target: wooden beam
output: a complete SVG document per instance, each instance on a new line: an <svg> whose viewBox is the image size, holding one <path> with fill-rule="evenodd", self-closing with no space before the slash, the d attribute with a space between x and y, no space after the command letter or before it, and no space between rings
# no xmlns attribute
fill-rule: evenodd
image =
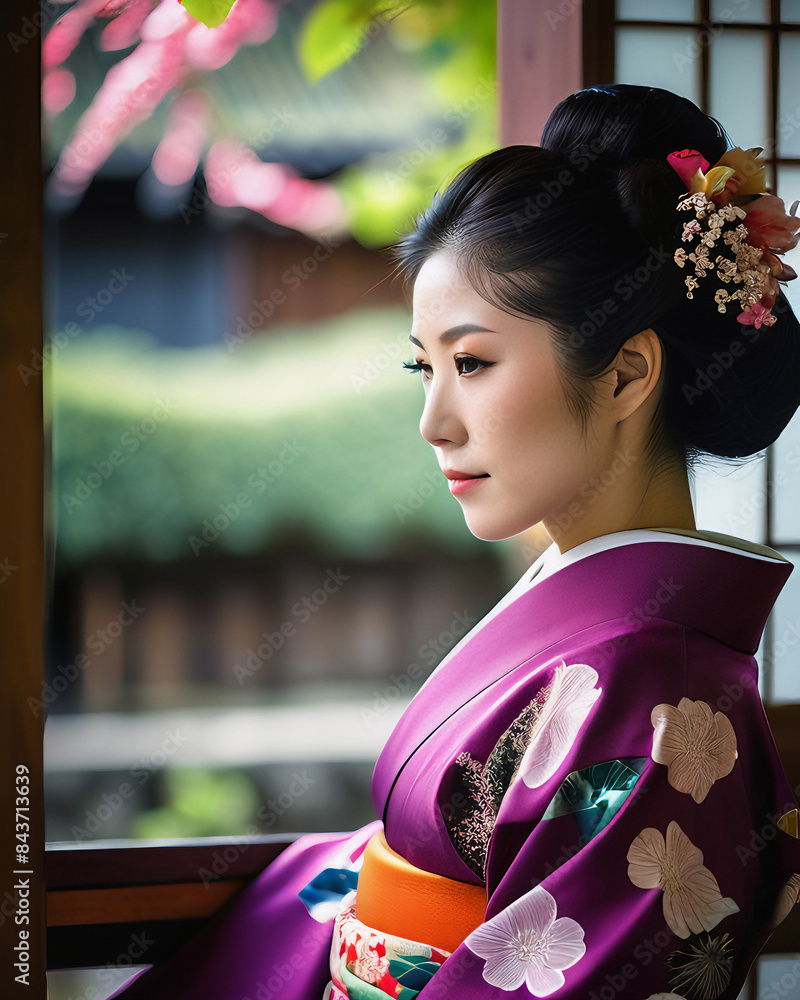
<svg viewBox="0 0 800 1000"><path fill-rule="evenodd" d="M100 889L54 890L47 892L47 927L103 924L155 920L180 920L210 917L248 883L243 879L230 879L206 884L185 883Z"/></svg>
<svg viewBox="0 0 800 1000"><path fill-rule="evenodd" d="M0 271L3 283L0 299L0 398L4 410L0 422L0 468L4 488L0 492L0 633L3 655L0 677L0 815L0 952L2 956L2 995L5 1000L46 996L45 963L43 852L44 828L42 768L43 717L30 709L28 699L42 696L44 593L42 375L35 368L42 358L41 231L41 193L40 54L42 13L34 0L5 0L0 9L0 94L0 130L7 147L0 161Z"/></svg>
<svg viewBox="0 0 800 1000"><path fill-rule="evenodd" d="M594 0L583 5L583 87L610 84L615 81L615 33L614 29L615 7L614 0Z"/></svg>
<svg viewBox="0 0 800 1000"><path fill-rule="evenodd" d="M577 2L558 3L553 0L498 0L498 72L500 85L499 136L501 145L538 144L545 121L557 103L583 86L583 56L582 5Z"/></svg>
<svg viewBox="0 0 800 1000"><path fill-rule="evenodd" d="M243 887L269 865L293 841L293 835L272 835L245 837L190 838L167 841L107 841L49 846L46 853L47 906L48 914L47 951L48 969L60 969L126 965L137 959L158 965L176 951Z"/></svg>
<svg viewBox="0 0 800 1000"><path fill-rule="evenodd" d="M162 841L106 841L49 845L44 858L47 890L106 888L174 883L205 883L225 879L252 878L265 869L296 838L289 834L204 838L177 838L166 843Z"/></svg>

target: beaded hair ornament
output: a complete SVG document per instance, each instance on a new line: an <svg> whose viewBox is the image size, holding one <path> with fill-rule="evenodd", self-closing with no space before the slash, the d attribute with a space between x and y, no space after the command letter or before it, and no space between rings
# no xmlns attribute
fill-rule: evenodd
<svg viewBox="0 0 800 1000"><path fill-rule="evenodd" d="M796 217L798 201L794 202L788 215L783 200L766 191L764 163L757 156L763 149L756 147L746 150L737 147L727 151L712 168L698 151L687 149L671 153L667 158L686 186L688 193L679 199L676 210L692 212L694 217L683 225L682 242L690 244L691 253L680 246L673 257L680 267L694 264L694 274L686 276L687 297L691 299L700 279L713 270L723 284L714 296L719 312L726 313L728 304L738 304L742 311L737 317L738 323L760 327L777 322L771 311L779 291L779 284L797 277L796 271L777 257L799 243L800 218Z"/></svg>

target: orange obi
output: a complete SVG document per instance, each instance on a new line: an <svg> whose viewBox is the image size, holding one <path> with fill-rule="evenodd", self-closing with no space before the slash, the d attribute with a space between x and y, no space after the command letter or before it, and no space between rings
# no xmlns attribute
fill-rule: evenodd
<svg viewBox="0 0 800 1000"><path fill-rule="evenodd" d="M487 899L485 887L462 882L422 870L412 865L389 847L383 832L379 831L371 837L365 848L356 891L356 917L367 926L387 934L430 945L452 953L475 928L484 922Z"/></svg>

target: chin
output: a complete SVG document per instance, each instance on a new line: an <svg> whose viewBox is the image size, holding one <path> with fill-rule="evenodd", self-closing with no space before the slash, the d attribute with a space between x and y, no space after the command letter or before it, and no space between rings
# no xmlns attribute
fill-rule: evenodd
<svg viewBox="0 0 800 1000"><path fill-rule="evenodd" d="M486 541L502 541L513 537L528 529L531 524L517 525L504 524L499 522L484 521L478 518L472 518L466 517L466 522L468 529L476 538Z"/></svg>

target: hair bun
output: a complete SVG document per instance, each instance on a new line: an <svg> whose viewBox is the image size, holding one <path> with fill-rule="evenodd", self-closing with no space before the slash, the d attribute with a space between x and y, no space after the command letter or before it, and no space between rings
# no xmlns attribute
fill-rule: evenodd
<svg viewBox="0 0 800 1000"><path fill-rule="evenodd" d="M684 187L668 162L651 159L639 161L619 169L616 174L616 188L622 213L633 230L646 240L671 240L676 238L680 227L675 205Z"/></svg>
<svg viewBox="0 0 800 1000"><path fill-rule="evenodd" d="M687 299L684 272L670 262L642 288L642 297L651 301L654 309L647 321L666 346L664 406L670 431L692 451L704 451L729 458L755 454L774 442L800 404L800 325L782 292L772 310L778 322L761 330L737 323L737 310L731 307L722 315L714 299L714 282L708 281ZM680 244L683 219L676 206L687 188L666 159L674 150L695 149L712 165L734 144L720 124L687 99L661 89L618 84L583 90L566 98L554 110L544 127L541 146L567 154L594 142L601 146L594 165L615 174L621 214L636 235L639 248L660 245L666 263ZM644 321L647 311L630 310L633 321ZM622 337L630 329L620 322L618 329Z"/></svg>

